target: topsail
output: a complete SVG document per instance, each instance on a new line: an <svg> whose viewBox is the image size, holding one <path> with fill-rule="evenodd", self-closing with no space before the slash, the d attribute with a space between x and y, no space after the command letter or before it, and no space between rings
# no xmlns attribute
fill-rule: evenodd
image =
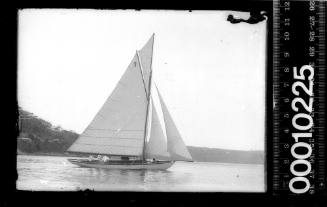
<svg viewBox="0 0 327 207"><path fill-rule="evenodd" d="M139 56L142 67L141 67L142 69L145 87L147 93L149 93L150 89L150 87L149 85L152 67L153 49L154 38L154 34L153 34L150 39L141 50L138 51Z"/></svg>

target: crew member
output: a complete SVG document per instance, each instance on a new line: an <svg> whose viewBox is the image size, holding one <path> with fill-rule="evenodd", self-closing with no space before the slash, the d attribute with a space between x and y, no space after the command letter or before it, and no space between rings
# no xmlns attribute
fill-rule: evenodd
<svg viewBox="0 0 327 207"><path fill-rule="evenodd" d="M109 161L109 157L107 156L103 156L102 159L103 162L108 162Z"/></svg>

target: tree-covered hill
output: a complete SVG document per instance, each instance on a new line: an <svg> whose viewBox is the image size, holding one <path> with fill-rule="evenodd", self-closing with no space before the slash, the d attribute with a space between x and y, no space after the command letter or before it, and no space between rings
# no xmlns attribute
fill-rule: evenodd
<svg viewBox="0 0 327 207"><path fill-rule="evenodd" d="M210 162L236 163L253 164L262 164L265 162L264 153L263 151L248 151L234 150L222 149L214 148L200 147L188 146L188 149L190 153L195 161Z"/></svg>
<svg viewBox="0 0 327 207"><path fill-rule="evenodd" d="M52 153L63 154L77 138L79 135L72 131L65 130L58 126L54 126L50 123L22 109L19 109L20 115L19 123L21 132L17 140L17 152L21 154L24 153ZM247 151L231 150L212 148L188 146L188 148L192 156L194 161L207 162L241 163L252 164L264 164L264 151Z"/></svg>
<svg viewBox="0 0 327 207"><path fill-rule="evenodd" d="M72 131L65 130L58 126L54 126L50 123L42 119L37 117L31 113L20 108L19 111L19 120L20 132L19 136L17 140L17 147L19 151L32 153L35 152L53 152L60 153L65 152L68 148L77 138L78 134Z"/></svg>

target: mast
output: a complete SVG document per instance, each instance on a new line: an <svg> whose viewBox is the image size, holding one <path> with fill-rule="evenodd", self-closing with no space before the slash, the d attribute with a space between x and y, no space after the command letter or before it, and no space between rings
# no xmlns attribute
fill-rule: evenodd
<svg viewBox="0 0 327 207"><path fill-rule="evenodd" d="M148 134L148 126L147 128L149 120L148 117L150 106L149 108L150 103L151 87L152 72L152 68L150 72L149 83L149 91L147 99L148 100L146 114L145 129L144 138L143 149L142 158L144 162L145 160L145 156L146 142L146 138Z"/></svg>
<svg viewBox="0 0 327 207"><path fill-rule="evenodd" d="M150 88L148 93L147 94L146 87L143 75L143 69L141 61L138 50L137 52L138 60L139 60L140 68L142 76L145 91L146 95L147 103L146 114L145 121L144 132L143 143L142 156L142 160L145 161L145 153L146 137L148 133L147 127L148 123L149 106L150 102L149 97L150 99ZM149 82L149 86L150 86L152 71L151 69L150 73Z"/></svg>
<svg viewBox="0 0 327 207"><path fill-rule="evenodd" d="M149 114L150 106L149 108L150 103L151 91L152 73L152 66L153 54L154 36L154 32L153 34L152 52L151 62L150 65L150 69L149 80L148 87L149 89L147 94L147 102L146 117L144 129L144 134L143 147L142 160L144 161L146 160L145 156L146 142L146 138L148 134L148 127L149 117L148 119ZM142 67L141 59L140 58L138 51L137 53L141 67ZM144 69L142 68L141 68L142 70Z"/></svg>

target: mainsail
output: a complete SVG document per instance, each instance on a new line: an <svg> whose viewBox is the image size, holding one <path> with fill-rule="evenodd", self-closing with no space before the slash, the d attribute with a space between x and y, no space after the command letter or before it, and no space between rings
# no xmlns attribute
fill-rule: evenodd
<svg viewBox="0 0 327 207"><path fill-rule="evenodd" d="M100 154L122 155L137 156L141 156L143 152L144 134L144 125L146 117L147 101L138 55L136 54L119 82L116 87L97 114L93 120L73 145L67 150L73 152L80 152Z"/></svg>
<svg viewBox="0 0 327 207"><path fill-rule="evenodd" d="M170 153L172 161L173 160L188 161L192 161L192 158L189 152L186 147L185 143L184 143L178 130L170 114L166 105L163 100L158 88L156 88L160 100L161 106L163 112L166 129L167 139L167 144L168 152Z"/></svg>

